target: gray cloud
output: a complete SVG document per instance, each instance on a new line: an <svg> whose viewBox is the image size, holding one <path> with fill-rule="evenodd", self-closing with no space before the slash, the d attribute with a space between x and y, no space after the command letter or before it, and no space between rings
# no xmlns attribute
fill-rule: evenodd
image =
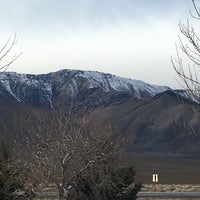
<svg viewBox="0 0 200 200"><path fill-rule="evenodd" d="M65 37L68 35L76 35L77 33L82 34L82 32L90 32L90 34L107 29L118 31L128 27L133 28L136 32L141 31L142 26L142 31L151 29L159 22L178 24L178 20L182 17L181 11L183 10L185 14L188 10L188 5L190 1L186 0L167 0L163 1L157 0L58 0L22 0L18 1L14 0L0 0L0 8L4 11L0 13L0 24L2 32L0 34L9 35L16 31L21 39L28 38L38 38L38 40L49 37L51 41L57 37Z"/></svg>
<svg viewBox="0 0 200 200"><path fill-rule="evenodd" d="M16 26L27 26L28 29L31 26L38 27L40 24L45 27L52 26L60 25L65 26L78 26L81 24L87 24L93 26L100 26L106 23L115 25L116 24L126 21L130 22L139 21L143 22L152 16L156 17L165 18L170 16L171 12L177 12L183 5L187 5L188 0L167 0L163 1L157 0L58 0L22 0L18 1L12 0L3 1L5 0L0 0L0 6L3 11L0 15L0 23L6 23L12 24Z"/></svg>
<svg viewBox="0 0 200 200"><path fill-rule="evenodd" d="M192 6L191 1L187 0L82 0L22 0L18 1L14 0L0 0L0 5L2 12L0 12L0 23L1 29L0 36L10 34L16 30L20 39L19 45L26 54L16 62L16 70L22 72L41 73L58 70L61 65L81 68L103 71L123 76L128 76L157 84L160 83L170 85L175 84L164 75L172 72L170 65L170 57L178 30L177 24L179 19L189 15L189 10ZM159 76L153 75L158 71L164 72Z"/></svg>

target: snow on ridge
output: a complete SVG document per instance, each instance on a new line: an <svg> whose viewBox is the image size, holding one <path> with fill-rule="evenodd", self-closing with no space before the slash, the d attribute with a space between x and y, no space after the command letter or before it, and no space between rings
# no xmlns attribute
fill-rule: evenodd
<svg viewBox="0 0 200 200"><path fill-rule="evenodd" d="M42 91L43 97L41 96L40 102L41 100L42 102L42 98L46 99L46 102L48 102L52 108L52 85L50 80L46 80L42 78L38 78L38 75L22 74L21 74L14 72L4 72L0 74L0 82L3 88L9 93L19 102L23 102L27 101L24 99L29 98L29 95L26 94L27 89L36 88L40 89Z"/></svg>
<svg viewBox="0 0 200 200"><path fill-rule="evenodd" d="M52 106L53 87L57 90L62 85L66 82L69 90L68 95L72 97L76 96L79 90L78 77L83 77L87 83L87 89L98 88L102 88L106 92L116 91L119 92L125 92L133 95L138 98L142 98L142 93L152 96L170 89L169 87L161 86L151 85L142 81L128 78L124 78L106 73L96 72L98 71L93 71L71 70L65 69L57 72L53 72L46 74L35 75L33 74L21 74L14 72L5 72L0 74L0 82L3 88L13 96L17 100L23 102L27 98L31 98L27 92L30 89L36 89L40 90L41 95L38 100L43 103L47 102Z"/></svg>
<svg viewBox="0 0 200 200"><path fill-rule="evenodd" d="M113 90L121 92L122 91L126 91L132 93L132 91L133 93L132 88L139 96L141 91L145 91L151 94L152 96L170 89L170 88L166 86L162 86L152 85L139 80L132 79L128 78L124 78L117 76L109 74L102 73L94 71L82 71L82 73L79 73L78 76L81 76L87 78L91 85L91 89L93 87L99 87L103 88L106 92L109 92L109 88L113 89Z"/></svg>
<svg viewBox="0 0 200 200"><path fill-rule="evenodd" d="M31 86L38 87L43 86L41 87L48 89L46 90L51 91L52 89L51 82L52 81L48 80L47 81L41 78L39 79L36 78L41 75L20 74L15 72L5 72L1 74L0 75L0 82L5 83L3 82L8 81L7 85L8 84L10 84L10 81L17 83L24 84L26 86Z"/></svg>
<svg viewBox="0 0 200 200"><path fill-rule="evenodd" d="M90 85L90 88L100 87L104 89L107 92L109 92L109 86L106 80L105 79L104 74L99 72L84 71L80 74L77 75L85 78L89 81Z"/></svg>
<svg viewBox="0 0 200 200"><path fill-rule="evenodd" d="M73 69L64 69L62 70L45 74L36 75L32 74L19 74L15 72L6 72L1 74L0 77L5 74L6 76L8 75L16 77L20 79L20 82L25 82L23 83L29 85L33 85L36 87L40 86L41 84L49 90L49 93L52 89L52 87L51 80L48 81L41 80L43 76L49 75L50 73L50 76L52 80L52 74L53 76L58 73L62 73L65 74L64 78L67 78L67 74L70 72L74 73L75 77L82 77L86 78L89 84L89 88L95 88L99 87L103 89L106 93L110 91L110 89L121 92L125 91L131 93L134 91L138 95L143 91L147 92L153 96L159 93L163 92L167 90L170 90L170 88L166 86L162 86L152 85L139 80L132 79L128 78L125 78L105 73L94 71L75 70ZM41 76L41 79L37 79L38 76ZM73 85L75 86L76 85L73 81Z"/></svg>

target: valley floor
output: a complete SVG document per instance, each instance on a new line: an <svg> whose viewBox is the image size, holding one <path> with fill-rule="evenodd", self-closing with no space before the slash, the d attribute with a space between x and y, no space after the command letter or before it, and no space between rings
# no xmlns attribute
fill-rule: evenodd
<svg viewBox="0 0 200 200"><path fill-rule="evenodd" d="M152 184L152 174L158 174L158 184L165 185L170 185L171 189L169 190L173 190L174 185L187 185L185 187L189 187L188 189L191 190L190 185L194 185L194 188L199 188L196 185L200 184L200 157L192 155L180 155L168 154L146 153L139 153L135 154L128 154L129 160L133 161L135 166L136 174L136 181L145 184Z"/></svg>

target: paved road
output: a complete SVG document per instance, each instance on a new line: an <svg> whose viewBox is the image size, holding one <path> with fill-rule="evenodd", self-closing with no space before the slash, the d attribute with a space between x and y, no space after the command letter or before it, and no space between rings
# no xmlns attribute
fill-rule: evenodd
<svg viewBox="0 0 200 200"><path fill-rule="evenodd" d="M175 197L173 198L178 197L192 197L199 198L200 200L200 192L139 192L137 195L137 197Z"/></svg>

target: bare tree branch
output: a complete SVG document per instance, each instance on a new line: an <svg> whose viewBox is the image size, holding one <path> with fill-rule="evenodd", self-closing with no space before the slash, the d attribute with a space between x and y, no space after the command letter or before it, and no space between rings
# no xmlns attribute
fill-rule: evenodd
<svg viewBox="0 0 200 200"><path fill-rule="evenodd" d="M30 185L32 191L35 186L56 185L60 192L61 198L67 197L70 199L80 199L80 194L85 192L86 198L88 192L96 195L91 199L100 199L101 194L107 196L110 191L115 198L118 193L119 183L121 188L128 187L121 179L120 175L115 174L120 158L120 152L117 143L111 137L112 132L109 126L100 128L91 128L87 127L87 120L78 118L73 119L72 114L69 120L69 115L63 114L63 112L53 111L50 116L48 112L47 115L42 115L42 120L37 115L35 116L29 114L20 116L18 114L14 119L16 127L13 127L13 132L19 131L15 138L16 144L14 151L15 151L15 156L13 159L13 165L20 170L22 178ZM84 184L88 184L94 189L85 191Z"/></svg>
<svg viewBox="0 0 200 200"><path fill-rule="evenodd" d="M200 57L200 39L195 29L191 24L188 18L186 24L179 22L179 27L181 34L181 36L179 36L179 43L180 45L178 49L177 44L176 46L176 57L172 57L171 60L174 69L180 79L184 85L185 88L192 100L194 100L199 103L200 103L200 81L199 77ZM200 10L197 6L195 0L192 0L193 5L196 16L193 14L190 15L196 20L200 20ZM187 65L185 65L182 57L181 57L179 52L179 48L180 48L181 52L188 58L189 62Z"/></svg>
<svg viewBox="0 0 200 200"><path fill-rule="evenodd" d="M23 54L21 53L15 54L10 57L9 59L7 58L10 54L12 51L18 40L16 33L15 33L12 39L11 36L6 42L2 48L0 50L0 71L1 71L0 73L5 72L11 64L12 64Z"/></svg>

